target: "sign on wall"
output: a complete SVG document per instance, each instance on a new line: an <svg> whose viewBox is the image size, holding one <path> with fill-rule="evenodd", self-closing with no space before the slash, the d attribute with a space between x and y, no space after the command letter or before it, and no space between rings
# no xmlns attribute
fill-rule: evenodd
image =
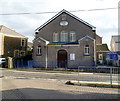
<svg viewBox="0 0 120 101"><path fill-rule="evenodd" d="M118 53L116 52L110 52L106 53L106 60L118 60Z"/></svg>
<svg viewBox="0 0 120 101"><path fill-rule="evenodd" d="M75 55L76 54L72 53L70 55L70 60L75 60Z"/></svg>

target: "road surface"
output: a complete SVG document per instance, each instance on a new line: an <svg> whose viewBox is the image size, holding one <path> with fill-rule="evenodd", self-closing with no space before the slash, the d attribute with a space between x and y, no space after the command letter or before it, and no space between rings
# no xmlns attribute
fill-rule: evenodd
<svg viewBox="0 0 120 101"><path fill-rule="evenodd" d="M1 87L2 95L2 99L40 99L118 99L118 89L114 88L110 88L90 87L82 86L66 85L65 82L69 79L76 79L77 77L75 73L55 73L39 72L24 72L12 70L3 70L2 73L0 80L2 80L2 85L1 83L2 89ZM82 77L86 78L94 74L80 74L85 76ZM104 79L108 78L106 74ZM95 75L97 75L96 73ZM86 76L87 75L89 76Z"/></svg>
<svg viewBox="0 0 120 101"><path fill-rule="evenodd" d="M57 72L49 71L33 72L27 71L29 72L25 71L11 70L3 69L2 74L3 76L8 77L14 78L15 77L19 77L32 78L36 78L41 79L39 78L48 79L49 79L66 80L64 81L69 80L74 80L89 81L96 81L100 82L98 81L106 82L110 82L110 74L108 73L88 73L80 72L79 74L79 78L78 79L78 74L77 72L73 72L65 71L67 72L63 71L64 72L55 71ZM118 76L119 78L118 74L113 74L112 77L113 82L118 82Z"/></svg>

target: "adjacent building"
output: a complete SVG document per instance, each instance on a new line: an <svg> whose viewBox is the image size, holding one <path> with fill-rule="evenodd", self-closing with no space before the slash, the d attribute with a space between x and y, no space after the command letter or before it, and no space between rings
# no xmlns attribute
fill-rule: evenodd
<svg viewBox="0 0 120 101"><path fill-rule="evenodd" d="M47 67L53 68L51 67L58 68L78 68L78 66L92 66L96 65L96 32L95 27L79 18L76 16L65 10L63 10L61 11L35 30L35 38L33 42L33 51L34 67L44 67L49 68Z"/></svg>
<svg viewBox="0 0 120 101"><path fill-rule="evenodd" d="M101 44L102 44L102 37L96 34L96 45Z"/></svg>
<svg viewBox="0 0 120 101"><path fill-rule="evenodd" d="M116 52L118 52L119 54L120 50L120 35L112 35L111 40L110 47L111 45L111 51Z"/></svg>
<svg viewBox="0 0 120 101"><path fill-rule="evenodd" d="M98 35L96 35L96 64L99 65L107 65L106 54L106 53L110 52L108 48L108 45L104 43L102 43L102 37Z"/></svg>
<svg viewBox="0 0 120 101"><path fill-rule="evenodd" d="M0 28L0 57L5 58L11 57L14 58L18 58L22 56L26 56L25 55L27 51L27 42L28 38L11 29L3 25L1 25Z"/></svg>
<svg viewBox="0 0 120 101"><path fill-rule="evenodd" d="M26 47L30 50L34 49L33 48L33 43L32 42L28 42L28 47Z"/></svg>
<svg viewBox="0 0 120 101"><path fill-rule="evenodd" d="M108 65L107 62L106 57L106 53L110 52L110 50L108 48L107 44L97 44L96 47L96 55L97 65Z"/></svg>
<svg viewBox="0 0 120 101"><path fill-rule="evenodd" d="M112 35L111 40L110 47L111 45L111 52L117 52L118 56L118 61L113 61L114 63L112 64L119 66L120 66L120 35Z"/></svg>

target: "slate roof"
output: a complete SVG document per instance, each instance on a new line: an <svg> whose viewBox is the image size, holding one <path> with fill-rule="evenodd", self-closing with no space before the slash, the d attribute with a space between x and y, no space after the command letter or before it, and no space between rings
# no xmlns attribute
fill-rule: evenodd
<svg viewBox="0 0 120 101"><path fill-rule="evenodd" d="M96 51L109 51L107 44L99 44L97 45L96 46Z"/></svg>
<svg viewBox="0 0 120 101"><path fill-rule="evenodd" d="M26 38L28 37L26 37L23 35L22 35L15 31L3 25L1 25L0 28L0 34L2 34L6 36L15 37Z"/></svg>
<svg viewBox="0 0 120 101"><path fill-rule="evenodd" d="M96 29L97 28L92 25L81 19L69 12L64 9L58 13L46 22L35 30L36 32L43 28L44 27L56 18L63 13L65 13L71 16L77 20L92 28L92 29Z"/></svg>

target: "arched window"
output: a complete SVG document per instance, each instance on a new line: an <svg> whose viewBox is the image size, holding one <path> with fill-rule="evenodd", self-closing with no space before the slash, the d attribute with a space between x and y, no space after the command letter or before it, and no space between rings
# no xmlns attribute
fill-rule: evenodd
<svg viewBox="0 0 120 101"><path fill-rule="evenodd" d="M61 42L65 42L68 41L68 32L64 31L62 31L60 36L61 36L60 40L61 38Z"/></svg>
<svg viewBox="0 0 120 101"><path fill-rule="evenodd" d="M41 55L42 54L41 47L42 46L38 46L37 49L37 55Z"/></svg>
<svg viewBox="0 0 120 101"><path fill-rule="evenodd" d="M75 42L76 40L76 33L73 31L71 31L70 34L70 40L71 42Z"/></svg>
<svg viewBox="0 0 120 101"><path fill-rule="evenodd" d="M59 40L59 38L58 33L54 32L56 33L53 33L53 42L58 42Z"/></svg>
<svg viewBox="0 0 120 101"><path fill-rule="evenodd" d="M90 49L89 45L85 45L84 49L84 53L85 55L89 55L89 47Z"/></svg>

